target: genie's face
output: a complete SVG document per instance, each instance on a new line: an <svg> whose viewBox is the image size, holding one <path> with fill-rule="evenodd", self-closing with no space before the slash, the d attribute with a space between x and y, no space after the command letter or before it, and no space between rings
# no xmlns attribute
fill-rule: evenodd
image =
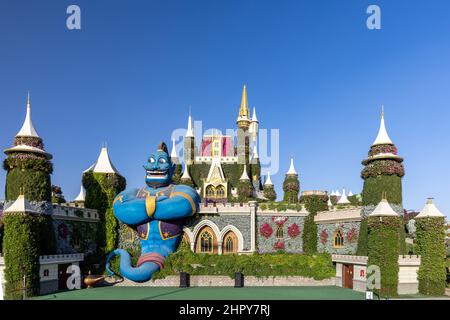
<svg viewBox="0 0 450 320"><path fill-rule="evenodd" d="M174 169L175 165L172 164L169 156L166 152L162 150L158 150L155 154L150 155L148 159L148 164L144 165L146 172L146 182L148 186L154 188L166 186L170 184L171 179Z"/></svg>

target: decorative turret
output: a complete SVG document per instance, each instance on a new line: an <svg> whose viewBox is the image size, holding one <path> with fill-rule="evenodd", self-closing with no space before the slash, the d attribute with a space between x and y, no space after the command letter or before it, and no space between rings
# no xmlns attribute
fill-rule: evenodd
<svg viewBox="0 0 450 320"><path fill-rule="evenodd" d="M385 124L384 109L382 109L379 132L369 152L368 157L361 162L365 166L360 175L364 181L362 196L364 208L363 212L363 216L367 216L381 200L381 196L384 192L387 196L387 200L397 213L403 213L402 200L402 184L401 180L405 173L403 165L403 160L397 153L397 149L388 135Z"/></svg>
<svg viewBox="0 0 450 320"><path fill-rule="evenodd" d="M250 132L252 137L252 141L255 143L257 139L259 128L259 122L256 115L256 109L254 106L253 111L253 113L251 121L250 128L249 132Z"/></svg>
<svg viewBox="0 0 450 320"><path fill-rule="evenodd" d="M5 293L6 299L22 299L24 291L26 297L34 296L39 294L39 260L41 241L43 241L40 237L41 231L40 227L41 223L40 218L40 213L33 209L30 203L26 200L24 195L21 192L15 202L4 211L3 220L5 227L4 231L3 248L5 264L5 278L6 282L5 287ZM26 285L24 288L24 277Z"/></svg>
<svg viewBox="0 0 450 320"><path fill-rule="evenodd" d="M293 158L291 158L290 166L289 169L286 174L285 179L283 183L284 199L285 202L292 203L297 203L299 200L300 183L298 177L298 175L295 169L294 165Z"/></svg>
<svg viewBox="0 0 450 320"><path fill-rule="evenodd" d="M269 171L267 174L267 177L263 187L263 191L264 197L270 201L275 201L277 196L275 190L274 191L274 186L271 180L270 173Z"/></svg>
<svg viewBox="0 0 450 320"><path fill-rule="evenodd" d="M249 164L250 142L250 134L249 130L251 122L249 115L248 102L246 86L244 84L239 112L237 120L238 127L237 138L237 148L238 164Z"/></svg>
<svg viewBox="0 0 450 320"><path fill-rule="evenodd" d="M194 187L194 184L192 179L189 173L189 169L188 165L186 165L183 173L180 180L180 183L186 185L193 187Z"/></svg>
<svg viewBox="0 0 450 320"><path fill-rule="evenodd" d="M398 278L399 267L398 262L400 251L400 243L405 240L401 236L400 230L402 226L401 218L392 208L383 195L382 199L373 211L369 215L367 221L367 243L368 265L375 265L380 267L381 277L381 288L376 290L382 297L390 297L397 296Z"/></svg>
<svg viewBox="0 0 450 320"><path fill-rule="evenodd" d="M30 201L51 202L51 181L50 176L53 171L53 166L51 162L52 155L45 151L43 141L33 126L31 115L31 106L30 97L28 94L25 120L21 128L15 137L14 142L14 146L3 151L8 156L4 161L4 167L7 172L5 192L5 197L7 201L14 201L19 196L21 187L25 190L25 195Z"/></svg>
<svg viewBox="0 0 450 320"><path fill-rule="evenodd" d="M238 193L238 200L241 202L246 202L252 199L253 195L253 186L250 180L247 170L247 166L245 165L244 164L242 174L239 180L237 189Z"/></svg>
<svg viewBox="0 0 450 320"><path fill-rule="evenodd" d="M350 202L347 197L345 189L344 188L342 194L337 203L338 204L345 205L350 203Z"/></svg>
<svg viewBox="0 0 450 320"><path fill-rule="evenodd" d="M85 200L86 196L86 191L82 184L81 183L80 191L78 195L74 200L74 202L78 204L79 206L84 207Z"/></svg>
<svg viewBox="0 0 450 320"><path fill-rule="evenodd" d="M446 255L445 238L446 225L445 224L445 217L434 204L432 198L429 198L421 212L415 218L416 233L415 246L417 254L421 256L421 262L418 273L419 287L419 293L432 296L442 296L445 292L446 282L445 259Z"/></svg>
<svg viewBox="0 0 450 320"><path fill-rule="evenodd" d="M119 172L112 163L109 156L107 147L103 146L96 162L88 169L83 172L83 186L86 190L85 207L98 210L100 221L99 228L98 247L99 257L117 247L118 233L118 225L113 213L112 205L114 199L117 194L125 189L126 185L126 180Z"/></svg>
<svg viewBox="0 0 450 320"><path fill-rule="evenodd" d="M186 134L184 140L184 160L185 164L190 165L194 164L195 154L195 142L194 131L191 114L191 111L189 110L188 122Z"/></svg>

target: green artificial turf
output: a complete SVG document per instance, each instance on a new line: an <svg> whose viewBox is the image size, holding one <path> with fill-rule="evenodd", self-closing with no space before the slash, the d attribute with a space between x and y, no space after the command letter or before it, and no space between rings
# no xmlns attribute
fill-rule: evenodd
<svg viewBox="0 0 450 320"><path fill-rule="evenodd" d="M112 287L103 287L62 292L38 297L34 299L47 300L155 300L365 300L365 294L348 289L330 286L310 287L246 287L242 288L224 287L195 287L187 288L165 287L125 287L116 286Z"/></svg>

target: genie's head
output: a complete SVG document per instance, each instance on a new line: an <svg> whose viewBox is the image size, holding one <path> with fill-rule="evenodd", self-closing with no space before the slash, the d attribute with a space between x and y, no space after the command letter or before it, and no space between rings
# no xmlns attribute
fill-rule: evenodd
<svg viewBox="0 0 450 320"><path fill-rule="evenodd" d="M172 164L170 156L169 156L167 147L165 143L161 142L158 146L156 153L150 155L148 159L148 163L144 167L146 171L146 182L148 186L154 188L166 186L170 184L172 175L175 168L175 164Z"/></svg>

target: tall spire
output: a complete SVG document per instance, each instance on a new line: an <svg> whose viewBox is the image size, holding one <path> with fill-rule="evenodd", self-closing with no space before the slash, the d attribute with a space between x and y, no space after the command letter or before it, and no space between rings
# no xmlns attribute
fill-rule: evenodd
<svg viewBox="0 0 450 320"><path fill-rule="evenodd" d="M87 170L83 172L91 171L91 170L95 173L109 173L120 174L114 166L111 161L108 152L107 148L104 144L101 149L101 151L97 160L95 164L91 166L88 170Z"/></svg>
<svg viewBox="0 0 450 320"><path fill-rule="evenodd" d="M76 202L84 202L85 200L86 191L82 184L81 185L80 191L78 195L74 200Z"/></svg>
<svg viewBox="0 0 450 320"><path fill-rule="evenodd" d="M347 197L345 189L343 189L342 194L342 195L337 203L338 204L346 204L350 203L350 202Z"/></svg>
<svg viewBox="0 0 450 320"><path fill-rule="evenodd" d="M294 166L294 161L292 157L291 156L291 160L289 169L287 173L289 175L297 175L297 173Z"/></svg>
<svg viewBox="0 0 450 320"><path fill-rule="evenodd" d="M176 147L175 138L172 138L172 148L171 153L170 155L172 159L174 159L178 157L176 150Z"/></svg>
<svg viewBox="0 0 450 320"><path fill-rule="evenodd" d="M253 154L253 159L255 159L259 158L259 156L257 150L257 144L255 143L253 147L253 152L252 156Z"/></svg>
<svg viewBox="0 0 450 320"><path fill-rule="evenodd" d="M189 111L188 122L187 129L185 137L194 137L194 133L193 129L191 113L191 109L189 107Z"/></svg>
<svg viewBox="0 0 450 320"><path fill-rule="evenodd" d="M188 165L185 165L184 171L181 177L181 179L190 180L191 180L190 173L189 175Z"/></svg>
<svg viewBox="0 0 450 320"><path fill-rule="evenodd" d="M250 179L247 173L246 164L244 164L244 167L242 175L240 178L241 182L243 180L250 180Z"/></svg>
<svg viewBox="0 0 450 320"><path fill-rule="evenodd" d="M376 138L373 144L373 145L390 144L392 145L393 143L389 137L385 126L384 113L384 107L382 104L382 110L381 115L380 126L377 137Z"/></svg>
<svg viewBox="0 0 450 320"><path fill-rule="evenodd" d="M240 128L248 129L250 125L250 118L248 104L246 85L244 85L242 94L241 103L237 120L237 123Z"/></svg>
<svg viewBox="0 0 450 320"><path fill-rule="evenodd" d="M253 113L251 121L254 122L259 122L256 115L256 109L257 108L253 107Z"/></svg>
<svg viewBox="0 0 450 320"><path fill-rule="evenodd" d="M16 135L16 137L21 136L34 137L38 137L39 139L39 136L34 127L32 123L31 114L31 109L30 94L28 91L27 102L27 107L26 116L22 127L20 130Z"/></svg>

